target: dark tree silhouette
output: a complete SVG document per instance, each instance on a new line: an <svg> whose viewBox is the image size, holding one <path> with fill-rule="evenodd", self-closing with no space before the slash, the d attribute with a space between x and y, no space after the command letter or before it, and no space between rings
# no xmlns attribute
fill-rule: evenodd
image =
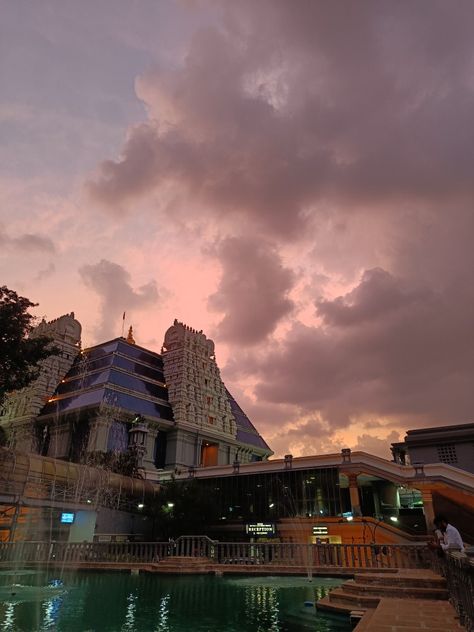
<svg viewBox="0 0 474 632"><path fill-rule="evenodd" d="M39 362L54 354L57 350L51 343L51 339L44 336L30 337L35 323L35 318L28 310L36 305L28 299L20 296L14 291L3 285L0 289L0 407L3 402L7 393L27 386L39 376Z"/></svg>
<svg viewBox="0 0 474 632"><path fill-rule="evenodd" d="M218 515L216 505L212 496L206 489L195 480L182 481L172 480L163 485L150 510L155 520L155 526L156 534L159 539L175 538L182 535L208 535L210 526L216 524Z"/></svg>

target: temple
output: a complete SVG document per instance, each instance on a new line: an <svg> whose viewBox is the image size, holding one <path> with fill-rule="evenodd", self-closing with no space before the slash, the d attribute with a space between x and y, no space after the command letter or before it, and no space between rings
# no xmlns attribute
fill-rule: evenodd
<svg viewBox="0 0 474 632"><path fill-rule="evenodd" d="M138 518L160 484L191 481L212 497L216 513L208 532L216 539L241 541L249 535L249 525L265 525L284 542L411 542L432 529L435 513L456 514L456 523L466 541L473 541L474 476L467 458L472 436L472 425L410 431L405 444L394 444L394 462L344 448L341 453L271 459L272 451L224 384L216 361L214 344L204 333L175 320L164 336L160 354L137 344L131 327L127 335L82 350L80 344L81 326L72 313L47 323L43 321L32 335L48 333L60 351L42 363L39 378L26 389L10 394L0 422L9 438L9 450L0 451L0 481L7 492L0 500L14 518L0 526L10 537L31 538L40 521L46 533L51 521L51 510L79 509L91 524L88 538L127 537L153 538L151 524ZM95 495L96 479L111 477L112 496ZM59 537L77 538L74 532L63 533L57 512L53 521ZM18 501L31 480L31 499ZM15 536L18 519L24 518L25 528ZM11 486L15 476L20 480L16 489ZM49 489L48 497L37 499Z"/></svg>
<svg viewBox="0 0 474 632"><path fill-rule="evenodd" d="M43 363L39 377L32 386L10 395L0 422L6 429L12 446L55 458L81 463L91 463L97 454L124 453L134 447L140 466L147 478L152 478L155 470L168 470L175 473L184 468L213 466L264 460L273 453L226 388L215 359L214 343L203 334L176 320L166 333L161 355L135 344L131 326L127 338L118 338L80 351L80 325L72 313L49 323L41 322L34 334L50 335L60 349L60 355L51 357Z"/></svg>

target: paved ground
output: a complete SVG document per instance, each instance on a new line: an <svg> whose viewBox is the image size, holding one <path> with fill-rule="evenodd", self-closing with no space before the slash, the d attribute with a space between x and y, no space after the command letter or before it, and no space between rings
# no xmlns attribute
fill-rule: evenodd
<svg viewBox="0 0 474 632"><path fill-rule="evenodd" d="M368 611L356 628L354 632L419 632L423 631L438 632L458 632L465 629L460 625L454 609L449 602L428 600L383 598L375 610Z"/></svg>

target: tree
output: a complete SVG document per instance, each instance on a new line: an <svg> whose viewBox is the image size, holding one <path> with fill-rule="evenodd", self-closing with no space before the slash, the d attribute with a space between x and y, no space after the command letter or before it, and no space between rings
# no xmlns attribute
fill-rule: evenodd
<svg viewBox="0 0 474 632"><path fill-rule="evenodd" d="M143 475L138 466L138 456L135 447L129 447L125 452L105 451L94 451L87 454L84 460L85 464L90 466L104 469L125 476L136 478L143 478Z"/></svg>
<svg viewBox="0 0 474 632"><path fill-rule="evenodd" d="M174 479L162 485L161 489L149 512L155 517L156 534L160 539L174 538L184 535L208 535L209 527L216 524L218 516L214 500L207 490L195 480L178 481Z"/></svg>
<svg viewBox="0 0 474 632"><path fill-rule="evenodd" d="M21 296L3 285L0 289L0 407L3 402L7 393L27 386L38 377L41 361L56 353L57 349L51 345L51 339L44 336L31 337L35 322L35 318L28 310L36 305L26 298Z"/></svg>

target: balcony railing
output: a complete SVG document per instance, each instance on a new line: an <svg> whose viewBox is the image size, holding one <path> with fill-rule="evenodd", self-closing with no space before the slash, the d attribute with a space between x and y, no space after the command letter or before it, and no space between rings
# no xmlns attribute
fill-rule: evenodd
<svg viewBox="0 0 474 632"><path fill-rule="evenodd" d="M111 564L156 564L165 559L175 557L204 558L211 564L249 566L290 568L303 572L309 569L330 568L354 569L361 568L424 568L430 566L430 558L426 546L421 544L396 545L348 544L245 543L233 542L218 542L202 536L182 536L175 541L163 542L109 542L85 543L47 542L0 542L0 563L4 566L8 565L61 563L66 565Z"/></svg>
<svg viewBox="0 0 474 632"><path fill-rule="evenodd" d="M449 552L441 558L433 555L432 560L432 565L446 580L451 602L455 608L459 616L461 624L465 627L468 632L474 632L474 559L468 557L458 552Z"/></svg>

